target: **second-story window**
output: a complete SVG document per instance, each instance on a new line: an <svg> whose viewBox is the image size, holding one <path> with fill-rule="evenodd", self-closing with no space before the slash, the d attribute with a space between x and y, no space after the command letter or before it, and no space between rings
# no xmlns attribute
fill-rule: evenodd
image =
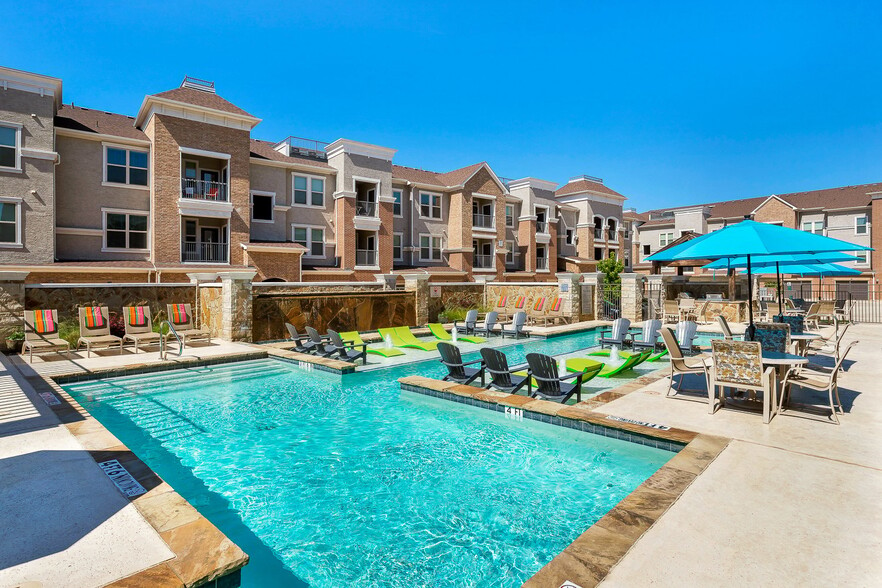
<svg viewBox="0 0 882 588"><path fill-rule="evenodd" d="M7 168L13 170L17 170L21 168L20 157L20 143L21 127L4 124L0 124L0 168Z"/></svg>
<svg viewBox="0 0 882 588"><path fill-rule="evenodd" d="M306 176L295 175L293 178L294 189L293 190L293 203L296 204L320 207L324 207L324 179Z"/></svg>
<svg viewBox="0 0 882 588"><path fill-rule="evenodd" d="M261 222L273 222L274 218L274 207L275 195L268 193L256 193L252 192L252 211L251 220Z"/></svg>
<svg viewBox="0 0 882 588"><path fill-rule="evenodd" d="M393 260L398 261L403 260L402 237L402 233L393 233Z"/></svg>
<svg viewBox="0 0 882 588"><path fill-rule="evenodd" d="M308 257L324 257L324 229L322 228L303 226L292 226L293 236L293 241L305 247L309 251L303 256Z"/></svg>
<svg viewBox="0 0 882 588"><path fill-rule="evenodd" d="M420 235L420 260L425 261L441 261L441 238L439 237L428 235Z"/></svg>
<svg viewBox="0 0 882 588"><path fill-rule="evenodd" d="M420 192L420 213L423 218L442 219L441 204L441 196L442 195L424 192Z"/></svg>
<svg viewBox="0 0 882 588"><path fill-rule="evenodd" d="M119 211L115 212L105 211L105 249L114 249L147 250L147 238L148 218L146 214L138 214Z"/></svg>
<svg viewBox="0 0 882 588"><path fill-rule="evenodd" d="M21 244L20 218L21 212L21 201L16 198L0 198L0 243L9 246L17 245Z"/></svg>
<svg viewBox="0 0 882 588"><path fill-rule="evenodd" d="M575 237L575 231L568 227L565 231L565 245L573 245L575 242L574 235Z"/></svg>
<svg viewBox="0 0 882 588"><path fill-rule="evenodd" d="M803 222L803 229L804 231L820 235L824 235L824 221L807 221Z"/></svg>
<svg viewBox="0 0 882 588"><path fill-rule="evenodd" d="M513 264L515 260L515 242L511 240L506 241L506 247L505 264Z"/></svg>
<svg viewBox="0 0 882 588"><path fill-rule="evenodd" d="M514 216L515 214L514 209L514 205L508 204L505 207L505 211L506 227L514 228Z"/></svg>
<svg viewBox="0 0 882 588"><path fill-rule="evenodd" d="M148 186L148 153L144 151L105 146L105 182L138 186Z"/></svg>
<svg viewBox="0 0 882 588"><path fill-rule="evenodd" d="M660 233L659 238L659 243L660 247L665 247L670 244L674 241L674 232L667 232L665 233Z"/></svg>
<svg viewBox="0 0 882 588"><path fill-rule="evenodd" d="M402 190L394 190L393 193L394 202L393 205L393 212L394 216L402 216Z"/></svg>
<svg viewBox="0 0 882 588"><path fill-rule="evenodd" d="M868 220L867 216L859 216L855 218L855 235L863 235L868 233Z"/></svg>

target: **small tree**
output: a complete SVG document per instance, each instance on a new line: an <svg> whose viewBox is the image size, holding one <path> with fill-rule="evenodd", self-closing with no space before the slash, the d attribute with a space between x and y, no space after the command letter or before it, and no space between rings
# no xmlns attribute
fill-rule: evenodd
<svg viewBox="0 0 882 588"><path fill-rule="evenodd" d="M623 262L613 257L609 257L598 262L597 267L598 271L604 273L604 283L610 285L619 285L621 281L620 273L624 270L624 266Z"/></svg>

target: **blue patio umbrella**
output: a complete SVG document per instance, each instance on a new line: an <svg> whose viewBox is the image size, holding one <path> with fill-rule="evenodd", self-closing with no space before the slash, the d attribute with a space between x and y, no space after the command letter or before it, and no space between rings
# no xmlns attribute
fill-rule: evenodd
<svg viewBox="0 0 882 588"><path fill-rule="evenodd" d="M748 278L748 301L752 300L751 257L761 256L795 254L809 256L814 254L849 251L871 250L871 248L807 232L770 224L747 220L701 236L648 257L647 261L666 261L735 258L744 257ZM748 303L749 323L747 330L748 339L752 341L755 330L752 305Z"/></svg>
<svg viewBox="0 0 882 588"><path fill-rule="evenodd" d="M799 275L803 277L812 277L853 276L860 275L862 271L833 263L819 264L790 264L776 263L775 266L766 266L758 268L754 268L753 273L756 275L776 275L778 300L779 306L779 315L783 315L781 279L781 274ZM746 273L746 269L741 273Z"/></svg>

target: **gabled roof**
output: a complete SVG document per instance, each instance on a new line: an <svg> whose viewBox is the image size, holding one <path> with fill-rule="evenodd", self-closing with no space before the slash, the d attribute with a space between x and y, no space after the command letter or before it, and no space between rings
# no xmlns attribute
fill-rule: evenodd
<svg viewBox="0 0 882 588"><path fill-rule="evenodd" d="M96 110L69 105L62 105L55 117L54 123L56 127L85 132L142 140L148 140L147 136L139 129L134 126L134 117L104 111Z"/></svg>
<svg viewBox="0 0 882 588"><path fill-rule="evenodd" d="M252 115L223 98L212 92L207 92L184 87L181 87L151 95L153 96L166 99L224 112L245 116L254 117Z"/></svg>
<svg viewBox="0 0 882 588"><path fill-rule="evenodd" d="M448 188L462 185L466 182L483 167L486 167L492 174L492 170L486 162L481 162L444 173L407 167L392 164L392 174L394 179L403 179L414 183L431 185Z"/></svg>
<svg viewBox="0 0 882 588"><path fill-rule="evenodd" d="M554 193L557 197L587 192L591 192L621 198L626 197L600 182L592 181L585 179L579 179L567 183L558 188Z"/></svg>
<svg viewBox="0 0 882 588"><path fill-rule="evenodd" d="M255 139L251 139L250 147L251 157L284 163L291 163L300 164L312 167L327 168L329 171L334 169L324 161L316 159L304 157L288 156L274 149L275 143Z"/></svg>

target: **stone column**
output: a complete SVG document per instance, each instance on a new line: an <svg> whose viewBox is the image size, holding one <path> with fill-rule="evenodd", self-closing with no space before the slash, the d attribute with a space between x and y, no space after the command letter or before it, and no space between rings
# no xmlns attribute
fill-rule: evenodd
<svg viewBox="0 0 882 588"><path fill-rule="evenodd" d="M383 290L395 290L397 283L397 275L393 274L375 274L374 276L377 282L383 286Z"/></svg>
<svg viewBox="0 0 882 588"><path fill-rule="evenodd" d="M593 302L592 306L593 310L591 319L596 320L601 316L602 310L602 301L603 299L601 291L604 281L604 274L600 272L582 273L582 280L584 284L592 286L592 290Z"/></svg>
<svg viewBox="0 0 882 588"><path fill-rule="evenodd" d="M633 322L638 322L643 320L642 304L643 300L643 275L634 273L620 273L621 283L621 293L622 317L630 320Z"/></svg>
<svg viewBox="0 0 882 588"><path fill-rule="evenodd" d="M577 321L580 319L581 307L581 290L580 275L571 273L558 273L557 278L559 288L560 296L562 300L561 314L567 317L572 321Z"/></svg>
<svg viewBox="0 0 882 588"><path fill-rule="evenodd" d="M0 346L6 351L5 339L15 330L23 327L23 312L25 308L25 279L30 272L0 271Z"/></svg>
<svg viewBox="0 0 882 588"><path fill-rule="evenodd" d="M421 326L427 324L429 319L428 309L429 299L429 276L426 274L404 274L405 286L405 290L415 294L416 317L416 326Z"/></svg>
<svg viewBox="0 0 882 588"><path fill-rule="evenodd" d="M221 303L221 339L229 341L252 341L252 280L256 273L255 271L236 271L234 272L219 272L222 286Z"/></svg>

